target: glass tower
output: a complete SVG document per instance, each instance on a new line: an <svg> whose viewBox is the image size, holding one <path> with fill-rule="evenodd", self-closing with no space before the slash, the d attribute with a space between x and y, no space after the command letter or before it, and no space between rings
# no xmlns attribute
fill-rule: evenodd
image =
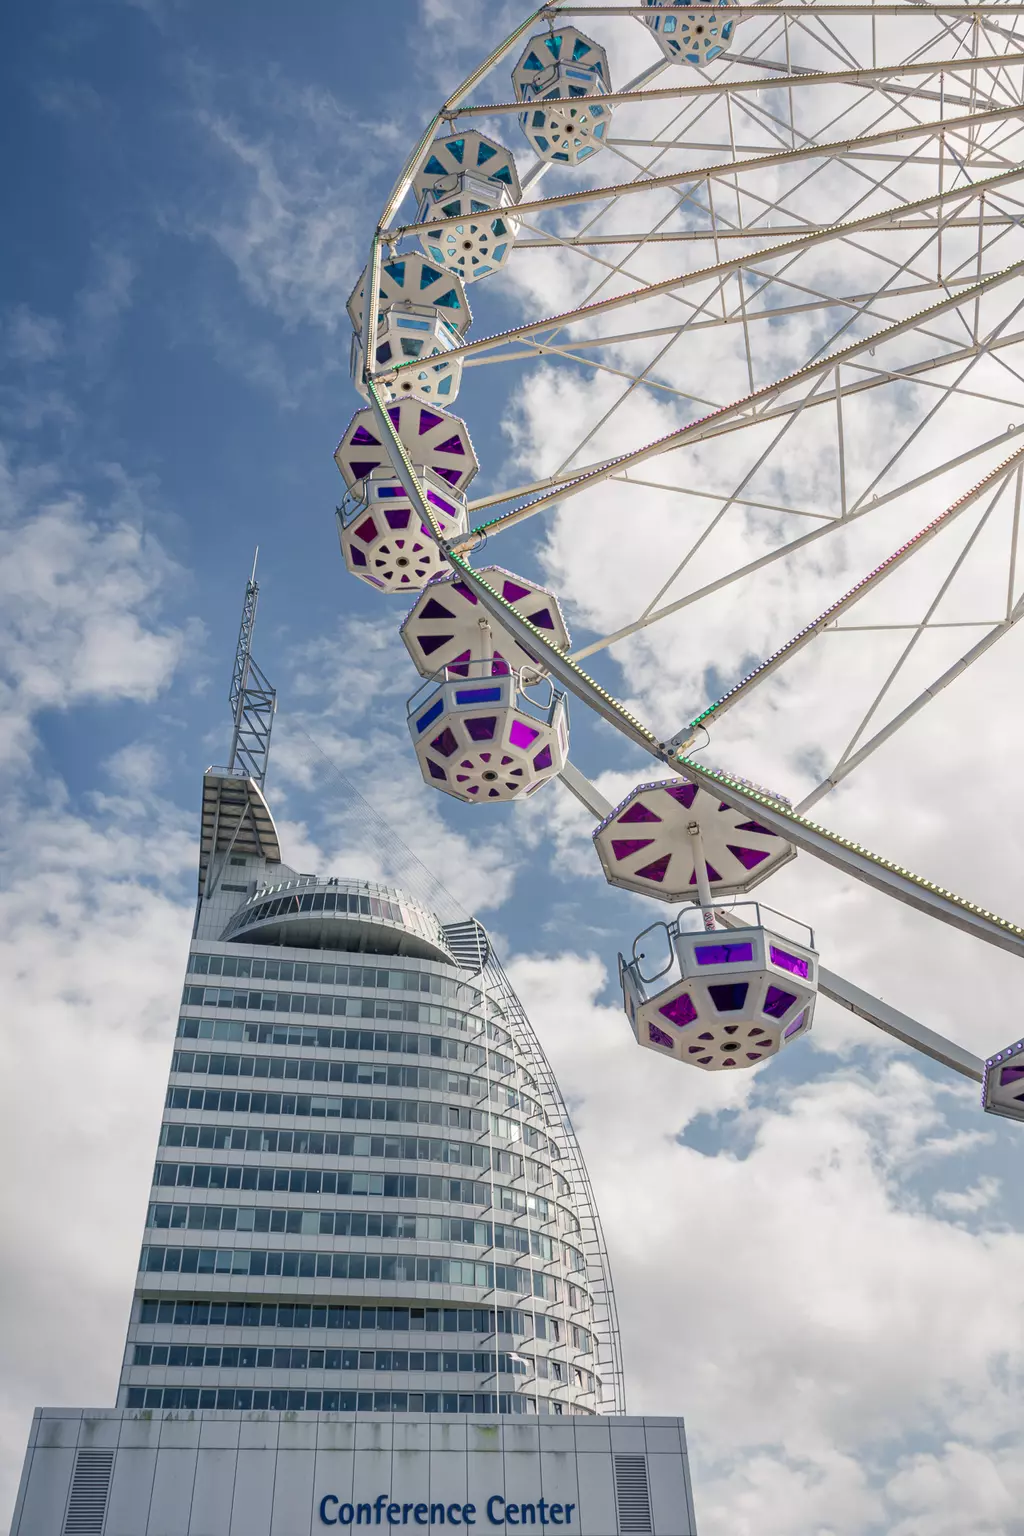
<svg viewBox="0 0 1024 1536"><path fill-rule="evenodd" d="M119 1391L122 1408L578 1414L624 1411L614 1304L599 1222L578 1145L546 1059L479 923L445 925L406 894L373 883L301 874L284 866L262 784L273 699L261 754L244 754L248 647L246 635L231 765L205 773L197 907Z"/></svg>
<svg viewBox="0 0 1024 1536"><path fill-rule="evenodd" d="M171 1532L258 1536L338 1527L557 1526L577 1536L695 1536L683 1420L625 1418L618 1335L607 1257L583 1159L548 1063L480 923L463 915L410 855L404 892L372 882L301 873L285 866L264 786L277 695L250 655L257 594L254 570L247 589L230 696L234 726L227 766L208 769L203 780L198 896L116 1407L35 1409L11 1536L167 1536ZM395 852L395 834L367 808L381 847Z"/></svg>

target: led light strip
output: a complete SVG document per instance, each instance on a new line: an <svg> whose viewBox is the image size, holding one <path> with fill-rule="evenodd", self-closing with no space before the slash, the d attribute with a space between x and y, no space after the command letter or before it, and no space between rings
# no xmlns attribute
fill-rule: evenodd
<svg viewBox="0 0 1024 1536"><path fill-rule="evenodd" d="M633 742L673 770L717 794L728 804L753 816L803 850L895 898L1004 949L1024 955L1024 929L798 814L785 802L724 771L698 764L673 743L665 743L565 654L470 567L465 557L466 540L458 547L445 539L432 507L421 488L410 457L389 414L376 377L369 372L370 345L384 244L418 228L413 225L389 232L387 228L442 119L450 121L458 103L514 42L538 19L557 14L550 5L534 12L461 87L433 120L403 169L372 242L363 328L364 375L371 407L400 482L454 571L468 584L485 610L542 660L555 679ZM834 367L842 361L1021 274L1024 263L1016 263L956 295L779 380L647 447L642 453L667 450L694 435L707 421L751 407L796 381ZM474 537L529 515L531 511L609 475L637 458L628 453L556 491L474 530ZM969 117L965 124L1022 113L1024 109L1017 107ZM911 542L930 536L942 521L963 508L957 503ZM905 545L866 580L873 580L908 552ZM1017 459L1017 454L988 478L995 478ZM948 132L958 120L950 119L941 126ZM792 156L762 157L780 163ZM623 8L623 14L646 14L642 11ZM850 593L834 608L852 600Z"/></svg>

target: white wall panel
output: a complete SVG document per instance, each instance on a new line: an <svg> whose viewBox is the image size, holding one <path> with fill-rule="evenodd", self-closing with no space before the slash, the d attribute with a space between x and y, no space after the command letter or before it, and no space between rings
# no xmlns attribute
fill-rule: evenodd
<svg viewBox="0 0 1024 1536"><path fill-rule="evenodd" d="M578 1530L579 1508L580 1504L576 1454L557 1450L542 1450L540 1460L540 1474L541 1492L547 1503L575 1504L576 1509L572 1516L573 1524L566 1529Z"/></svg>
<svg viewBox="0 0 1024 1536"><path fill-rule="evenodd" d="M148 1448L120 1444L116 1457L104 1536L137 1536L140 1529L144 1529L150 1506L158 1456L156 1441L157 1437L154 1433L151 1438L154 1443Z"/></svg>
<svg viewBox="0 0 1024 1536"><path fill-rule="evenodd" d="M240 1448L238 1453L231 1523L228 1536L270 1536L276 1464L276 1449ZM242 1440L248 1426L242 1423ZM276 1423L272 1440L276 1446Z"/></svg>
<svg viewBox="0 0 1024 1536"><path fill-rule="evenodd" d="M617 1531L612 1464L609 1456L593 1453L586 1453L578 1457L579 1515L580 1524L577 1529L589 1536L604 1536Z"/></svg>
<svg viewBox="0 0 1024 1536"><path fill-rule="evenodd" d="M275 1479L271 1536L309 1536L314 1517L314 1480L315 1450L279 1449L277 1456L277 1474ZM285 1431L294 1427L284 1423L282 1427L282 1441L286 1438Z"/></svg>
<svg viewBox="0 0 1024 1536"><path fill-rule="evenodd" d="M225 1532L230 1529L237 1457L237 1448L211 1449L201 1448L198 1454L192 1503L192 1510L189 1536L205 1536L209 1533Z"/></svg>
<svg viewBox="0 0 1024 1536"><path fill-rule="evenodd" d="M690 1512L688 1507L686 1466L677 1452L675 1456L665 1453L647 1455L653 1521L657 1530L667 1536L691 1536Z"/></svg>
<svg viewBox="0 0 1024 1536"><path fill-rule="evenodd" d="M694 1536L682 1421L630 1419L627 1423L497 1418L291 1416L267 1413L146 1417L128 1410L109 1415L101 1433L120 1432L105 1536L343 1536L362 1536L360 1531L333 1523L341 1504L373 1504L379 1494L397 1506L475 1504L474 1536L506 1536L527 1526L487 1520L487 1501L496 1494L507 1503L535 1505L534 1536L617 1536L612 1450L643 1451L647 1458L655 1536ZM37 1448L30 1453L23 1509L12 1536L60 1536L79 1429L90 1417L73 1411L37 1421ZM439 1529L400 1519L388 1527L386 1508L376 1536L434 1536ZM576 1506L568 1526L539 1525L539 1501ZM320 1500L330 1493L339 1501L321 1521Z"/></svg>
<svg viewBox="0 0 1024 1536"><path fill-rule="evenodd" d="M27 1489L18 1525L12 1536L57 1536L61 1529L69 1490L75 1452L69 1448L37 1446L32 1455Z"/></svg>
<svg viewBox="0 0 1024 1536"><path fill-rule="evenodd" d="M446 1506L456 1503L461 1507L467 1500L467 1454L465 1450L433 1451L429 1458L429 1503L441 1502Z"/></svg>
<svg viewBox="0 0 1024 1536"><path fill-rule="evenodd" d="M166 1435L162 1433L153 1485L147 1536L189 1536L189 1530L192 1494L198 1453L196 1448L179 1448L164 1444ZM163 1427L165 1432L169 1427L166 1423Z"/></svg>

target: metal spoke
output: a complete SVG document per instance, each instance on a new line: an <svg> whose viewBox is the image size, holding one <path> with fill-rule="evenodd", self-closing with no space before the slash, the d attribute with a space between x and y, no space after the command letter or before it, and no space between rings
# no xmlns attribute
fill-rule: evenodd
<svg viewBox="0 0 1024 1536"><path fill-rule="evenodd" d="M800 813L810 809L898 732L944 689L957 680L999 640L1024 617L1024 598L1011 611L1008 617L996 625L950 667L921 692L866 743L851 755L799 803L797 808Z"/></svg>
<svg viewBox="0 0 1024 1536"><path fill-rule="evenodd" d="M729 5L741 32L711 64L680 70L664 57L624 87L589 97L609 131L575 183L539 158L522 176L523 198L507 211L521 283L493 333L455 336L445 358L468 395L472 368L512 365L507 403L518 446L534 437L522 485L492 484L468 504L472 526L448 542L384 401L425 377L419 355L365 375L374 422L403 489L486 622L499 624L567 691L634 745L806 852L933 917L1024 955L1024 931L808 821L802 812L853 772L1024 617L1018 558L1024 451L1024 1L975 5L855 0L795 5ZM839 698L835 768L796 809L686 755L706 729L824 635L821 675L799 673L822 688L838 648L863 647L877 669L858 708ZM827 558L864 575L666 742L579 664L602 650L609 676L631 659L617 644L643 635L639 653L665 662L677 628L662 622L699 604L715 624L730 605L730 633L715 666L738 670L760 622L739 583L785 615L783 632L797 628L800 573L819 564L814 544L845 530ZM470 552L544 512L568 579L564 601L626 622L565 655L470 565ZM440 221L399 223L397 210L435 134L498 133L525 109L489 72L534 26L617 15L652 22L656 7L549 4L536 11L444 105L405 166L372 245L369 281L374 292L383 247L398 256ZM955 1070L977 1077L977 1059L827 972L824 993ZM587 591L573 549L610 558L627 531L642 540L628 591ZM919 606L903 609L902 571L955 522L964 530L913 569L942 561ZM560 777L580 802L602 820L613 808L570 763ZM932 643L965 650L911 702ZM804 742L785 747L793 765L816 743L812 709ZM982 572L983 539L1003 534L1007 542ZM567 404L560 432L540 418L552 401ZM488 303L498 279L472 290L479 321ZM610 490L573 510L568 501L605 486ZM369 314L362 353L374 367ZM691 638L704 628L696 614L682 628ZM484 398L502 388L491 372Z"/></svg>
<svg viewBox="0 0 1024 1536"><path fill-rule="evenodd" d="M771 403L800 383L812 383L820 374L908 331L919 328L925 317L936 317L973 298L975 290L987 292L1024 274L1024 261L965 288L961 294L945 298L924 311L850 343L838 352L800 368L784 379L774 381L720 409L639 448L621 454L558 484L557 489L552 489L472 531L472 539L520 523L551 504L591 488L632 465L708 437L742 417L743 425L757 424L800 408L801 402L781 406ZM956 351L930 361L926 366L941 367L956 361ZM848 392L874 386L889 380L871 379L846 387ZM925 365L897 370L900 377L907 378ZM501 493L495 500L510 500L510 493ZM969 354L975 357L978 348L972 347ZM888 378L896 377L896 370L891 370ZM819 401L832 398L828 395L819 397Z"/></svg>
<svg viewBox="0 0 1024 1536"><path fill-rule="evenodd" d="M710 266L682 273L609 298L589 302L564 313L525 323L451 349L450 356L465 358L544 331L549 327L561 328L577 320L589 320L600 314L631 306L642 300L663 295L703 282L708 282L749 266L754 259L761 263L797 254L817 244L871 230L879 223L897 216L897 210L889 209L882 213L864 215L857 219L818 228L811 227L802 235L756 254L756 258L744 254L718 261ZM1024 167L1019 166L968 186L944 190L902 205L901 211L908 214L959 199L967 201L976 196L1001 189L1024 179ZM386 380L417 364L409 363L380 374Z"/></svg>
<svg viewBox="0 0 1024 1536"><path fill-rule="evenodd" d="M616 478L629 467L624 458L583 467L577 472L557 478L553 476L469 502L470 511L479 511L504 502L551 489L552 494L529 503L524 507L471 531L472 540L543 510L545 506L588 487L580 485L581 477L590 476L589 484ZM899 380L932 385L924 376L928 371L980 356L980 348L971 346L898 370L880 370L870 377L841 387L846 397ZM763 409L754 417L728 415L729 407L702 419L689 428L691 442L702 441L743 429L754 421L761 424L796 409L796 404ZM674 442L667 446L660 440L631 455L634 463L684 444ZM994 357L999 347L1012 346L1024 341L1024 332L1016 332L988 345L986 354ZM947 394L953 390L964 393L958 384L933 386ZM830 392L815 399L812 404L828 403L834 397ZM1020 402L999 401L1013 406ZM745 402L740 402L736 409L742 409ZM979 394L977 398L992 398Z"/></svg>
<svg viewBox="0 0 1024 1536"><path fill-rule="evenodd" d="M622 197L668 187L678 187L679 182L698 183L711 179L753 173L811 158L835 158L866 144L893 143L920 136L930 137L958 135L984 123L997 122L1024 115L1024 107L1012 105L959 117L909 123L854 139L835 140L822 144L815 142L793 149L782 150L699 170L682 170L640 180L582 189L518 205L517 213L535 215L557 208L577 207L601 198ZM435 223L400 226L388 232L395 240L423 234Z"/></svg>
<svg viewBox="0 0 1024 1536"><path fill-rule="evenodd" d="M638 620L588 645L578 648L571 653L573 660L579 661L638 632L670 614L678 612L741 581L776 562L798 552L831 533L839 519L827 519L827 525L812 530L776 548L656 611L644 620ZM1023 425L986 442L899 486L889 493L848 512L843 527L870 513L876 512L945 473L1024 434ZM724 701L720 700L710 707L711 712L717 710Z"/></svg>
<svg viewBox="0 0 1024 1536"><path fill-rule="evenodd" d="M880 687L841 755L833 772L840 772L853 753L865 730L915 649L931 618L938 608L985 527L1001 493L1001 486L995 494L951 566L927 610L923 620L915 626L912 635Z"/></svg>
<svg viewBox="0 0 1024 1536"><path fill-rule="evenodd" d="M819 635L836 627L836 618L876 589L939 533L975 504L995 486L1001 488L1008 477L1016 472L1019 479L1024 458L1024 446L1012 455L900 547L751 672L692 720L674 743L680 746L689 745L696 737L698 729L719 718L757 685L775 672Z"/></svg>

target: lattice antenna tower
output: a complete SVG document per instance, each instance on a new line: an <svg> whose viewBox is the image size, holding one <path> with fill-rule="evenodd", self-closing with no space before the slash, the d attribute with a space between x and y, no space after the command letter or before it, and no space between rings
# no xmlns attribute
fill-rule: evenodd
<svg viewBox="0 0 1024 1536"><path fill-rule="evenodd" d="M233 722L233 732L228 767L232 769L241 768L262 788L265 782L273 722L276 711L276 692L252 656L252 642L259 592L256 576L258 545L254 555L252 572L246 587L229 698Z"/></svg>

